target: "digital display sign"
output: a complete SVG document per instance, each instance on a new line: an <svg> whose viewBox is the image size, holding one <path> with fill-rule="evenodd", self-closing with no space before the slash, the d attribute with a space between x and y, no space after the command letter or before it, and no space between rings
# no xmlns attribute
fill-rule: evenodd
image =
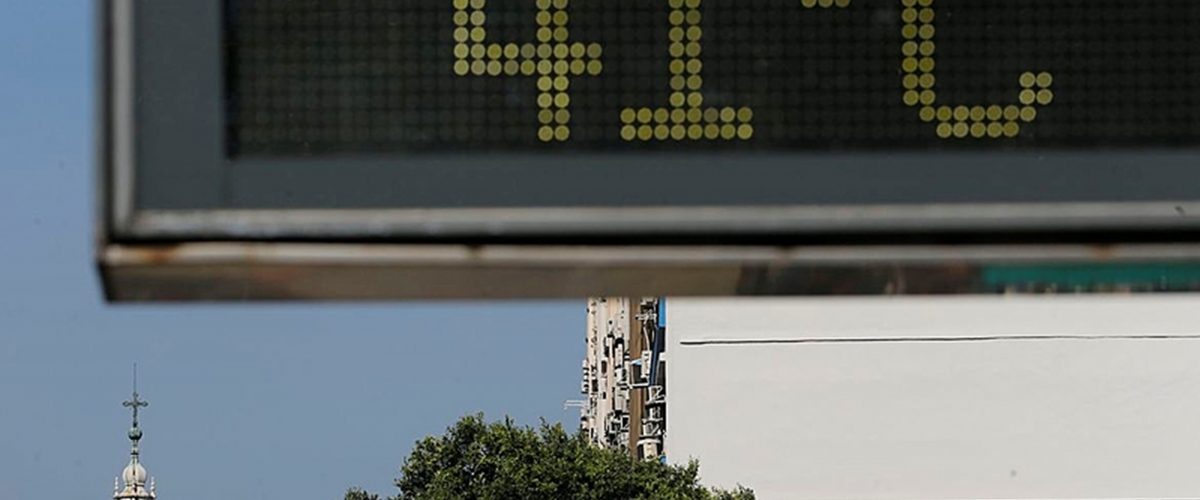
<svg viewBox="0 0 1200 500"><path fill-rule="evenodd" d="M1138 148L1187 149L1200 144L1200 2L1166 0L226 0L224 30L227 153L232 157L288 157L455 152L592 153L923 151L1042 151Z"/></svg>
<svg viewBox="0 0 1200 500"><path fill-rule="evenodd" d="M105 216L98 218L106 292L112 300L358 299L801 294L900 294L1195 290L1200 248L1200 0L123 0L100 3L99 176Z"/></svg>

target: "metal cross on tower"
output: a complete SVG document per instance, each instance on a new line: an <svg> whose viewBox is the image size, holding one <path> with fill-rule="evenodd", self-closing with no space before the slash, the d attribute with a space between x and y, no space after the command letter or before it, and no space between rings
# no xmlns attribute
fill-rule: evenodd
<svg viewBox="0 0 1200 500"><path fill-rule="evenodd" d="M132 408L133 424L134 429L138 427L138 414L140 408L148 407L148 402L139 399L139 395L137 391L137 368L135 363L134 367L133 378L133 391L131 400L122 402L123 407Z"/></svg>

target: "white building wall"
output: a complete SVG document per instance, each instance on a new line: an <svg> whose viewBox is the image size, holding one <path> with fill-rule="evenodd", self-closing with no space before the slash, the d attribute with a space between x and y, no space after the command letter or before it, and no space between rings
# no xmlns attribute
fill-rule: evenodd
<svg viewBox="0 0 1200 500"><path fill-rule="evenodd" d="M1200 296L1088 297L1042 297L868 298L860 299L673 299L667 301L668 409L666 453L674 463L699 458L704 482L715 485L746 484L766 499L861 499L1200 498Z"/></svg>

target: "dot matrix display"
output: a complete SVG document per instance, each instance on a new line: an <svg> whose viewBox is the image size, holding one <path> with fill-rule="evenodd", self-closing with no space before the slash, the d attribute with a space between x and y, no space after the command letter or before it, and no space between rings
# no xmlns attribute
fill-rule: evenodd
<svg viewBox="0 0 1200 500"><path fill-rule="evenodd" d="M904 23L901 31L903 59L901 65L903 71L904 103L919 108L921 121L937 123L936 134L942 138L1012 138L1020 134L1022 122L1032 122L1037 117L1037 106L1049 105L1054 98L1050 88L1054 77L1049 73L1022 72L1019 81L1022 90L1018 94L1020 106L1013 104L1003 106L999 104L967 106L937 105L936 80L935 72L937 47L935 41L936 28L934 21L937 16L934 6L935 0L901 0L904 7L900 15Z"/></svg>
<svg viewBox="0 0 1200 500"><path fill-rule="evenodd" d="M537 24L536 43L487 43L485 0L453 0L454 6L455 73L459 75L524 76L537 76L538 138L542 141L567 141L570 137L570 96L569 89L572 76L599 75L603 67L601 62L602 48L598 43L570 43L568 0L536 0L538 11L535 18Z"/></svg>
<svg viewBox="0 0 1200 500"><path fill-rule="evenodd" d="M729 151L800 152L916 150L995 150L1133 148L1192 148L1200 143L1200 29L1200 2L1088 0L227 0L227 133L233 155L277 156L488 151L519 153Z"/></svg>

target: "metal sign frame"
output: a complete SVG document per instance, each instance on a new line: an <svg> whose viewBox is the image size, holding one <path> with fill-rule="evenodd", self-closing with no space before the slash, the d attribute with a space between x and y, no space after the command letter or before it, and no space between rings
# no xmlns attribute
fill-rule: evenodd
<svg viewBox="0 0 1200 500"><path fill-rule="evenodd" d="M199 73L220 80L220 2L154 2L149 0L101 0L101 239L98 255L111 300L240 300L241 299L515 298L609 295L711 294L990 293L1015 289L1054 289L1062 282L990 283L983 276L996 266L1069 265L1162 266L1171 287L1140 279L1128 283L1110 280L1082 291L1192 288L1170 280L1200 261L1200 151L940 154L936 160L916 155L757 156L749 162L727 155L651 157L630 168L644 168L646 179L633 179L620 197L633 203L603 207L603 182L611 182L609 157L569 173L536 158L491 159L473 171L481 176L478 200L436 205L454 186L442 186L444 178L416 183L422 191L370 193L345 208L321 201L320 180L333 167L365 175L359 188L374 183L385 169L398 163L385 157L300 160L288 177L309 177L288 196L273 195L281 161L239 160L238 178L210 174L229 171L219 133L197 132L197 123L220 131L221 104L200 99L188 105L160 107L169 95L202 95L211 91L190 87ZM488 182L528 167L549 177L546 182L501 198L487 193ZM796 187L805 203L785 203L791 193L767 189L774 176L800 167L831 181ZM388 169L387 178L446 170L481 158L425 159L423 163ZM731 203L711 203L724 187L715 180L731 166L763 173L763 179L730 180ZM163 68L165 53L179 53L193 73L148 75ZM1059 172L1034 189L1019 181L1053 166ZM653 203L668 188L675 203ZM167 181L175 191L160 193L151 188ZM181 87L153 89L168 80ZM389 207L388 196L405 200ZM166 32L169 39L146 39ZM928 186L921 179L944 179Z"/></svg>

